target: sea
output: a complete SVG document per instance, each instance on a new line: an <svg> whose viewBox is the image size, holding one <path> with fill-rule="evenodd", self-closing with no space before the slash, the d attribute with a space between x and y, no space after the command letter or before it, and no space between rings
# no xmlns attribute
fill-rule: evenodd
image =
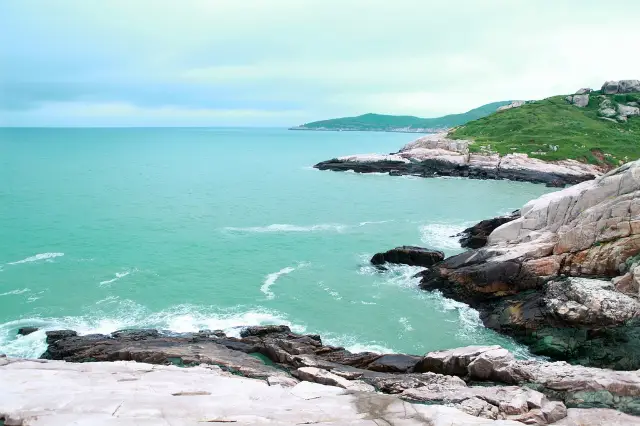
<svg viewBox="0 0 640 426"><path fill-rule="evenodd" d="M454 235L480 220L508 213L552 189L528 183L447 178L392 177L388 175L319 171L311 167L318 162L346 154L396 151L417 136L401 133L288 131L284 129L228 128L0 128L0 353L20 357L39 357L46 348L45 330L72 329L84 334L112 332L124 328L156 328L177 333L219 328L235 336L244 325L287 324L296 332L320 334L325 343L343 346L353 351L420 353L465 345L501 344L526 358L526 349L482 326L477 312L465 305L419 289L415 266L391 266L383 273L368 263L373 254L401 245L416 245L438 249L451 256L463 251ZM25 337L15 335L19 327L35 326L41 330Z"/></svg>

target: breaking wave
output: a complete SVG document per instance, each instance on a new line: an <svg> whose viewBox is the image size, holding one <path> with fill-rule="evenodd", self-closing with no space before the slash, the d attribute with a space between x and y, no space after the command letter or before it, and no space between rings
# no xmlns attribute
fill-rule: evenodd
<svg viewBox="0 0 640 426"><path fill-rule="evenodd" d="M434 223L431 224L420 226L421 241L428 247L448 251L461 250L458 237L453 237L470 225L466 223Z"/></svg>
<svg viewBox="0 0 640 426"><path fill-rule="evenodd" d="M12 262L7 263L7 265L14 265L34 262L42 260L49 260L58 257L64 256L64 253L41 253L18 261Z"/></svg>

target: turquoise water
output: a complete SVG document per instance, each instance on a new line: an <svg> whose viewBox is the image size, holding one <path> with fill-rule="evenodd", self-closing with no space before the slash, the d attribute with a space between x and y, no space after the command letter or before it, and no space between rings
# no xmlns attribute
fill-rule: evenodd
<svg viewBox="0 0 640 426"><path fill-rule="evenodd" d="M297 331L320 333L325 341L358 350L397 351L413 353L470 344L499 343L514 348L513 343L479 326L477 313L459 304L419 290L412 275L420 269L399 266L380 274L367 264L371 254L406 243L442 249L449 255L462 251L451 235L477 220L505 213L550 190L542 186L523 183L453 179L427 179L314 171L310 166L319 161L345 154L394 151L414 137L406 134L341 132L296 132L277 129L0 129L0 351L17 356L39 356L44 348L44 331L22 338L14 337L19 326L34 325L47 329L70 328L85 332L109 332L126 327L156 327L178 331L221 328L237 334L236 326L265 323L288 323Z"/></svg>

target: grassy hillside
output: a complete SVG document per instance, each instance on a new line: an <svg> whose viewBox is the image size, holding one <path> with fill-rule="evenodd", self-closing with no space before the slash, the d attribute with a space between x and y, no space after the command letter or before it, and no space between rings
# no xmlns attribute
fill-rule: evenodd
<svg viewBox="0 0 640 426"><path fill-rule="evenodd" d="M601 119L598 112L601 99L599 92L593 92L590 97L588 107L579 108L566 102L563 95L525 104L521 107L493 114L469 123L454 130L449 135L456 139L471 139L476 142L470 147L473 152L490 151L505 154L516 152L545 160L573 159L594 164L618 165L620 161L628 161L640 158L640 117L629 117L625 124ZM640 92L626 95L613 95L607 96L613 104L640 101Z"/></svg>
<svg viewBox="0 0 640 426"><path fill-rule="evenodd" d="M295 129L316 130L348 130L371 131L415 131L418 129L440 129L453 127L461 125L473 120L486 116L496 111L498 107L511 103L509 101L491 103L460 114L454 114L436 118L422 118L411 116L405 116L385 115L369 113L355 117L348 117L319 121L305 124Z"/></svg>

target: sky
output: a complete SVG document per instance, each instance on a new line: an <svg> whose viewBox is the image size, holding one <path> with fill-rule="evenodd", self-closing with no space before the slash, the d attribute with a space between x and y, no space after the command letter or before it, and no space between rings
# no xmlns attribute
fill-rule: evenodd
<svg viewBox="0 0 640 426"><path fill-rule="evenodd" d="M595 0L149 0L0 0L0 126L290 126L317 120L372 112L430 117L462 112L496 100L535 99L573 92L582 87L599 88L605 80L640 79L640 56L636 50L640 39L640 0L619 0L614 3Z"/></svg>

